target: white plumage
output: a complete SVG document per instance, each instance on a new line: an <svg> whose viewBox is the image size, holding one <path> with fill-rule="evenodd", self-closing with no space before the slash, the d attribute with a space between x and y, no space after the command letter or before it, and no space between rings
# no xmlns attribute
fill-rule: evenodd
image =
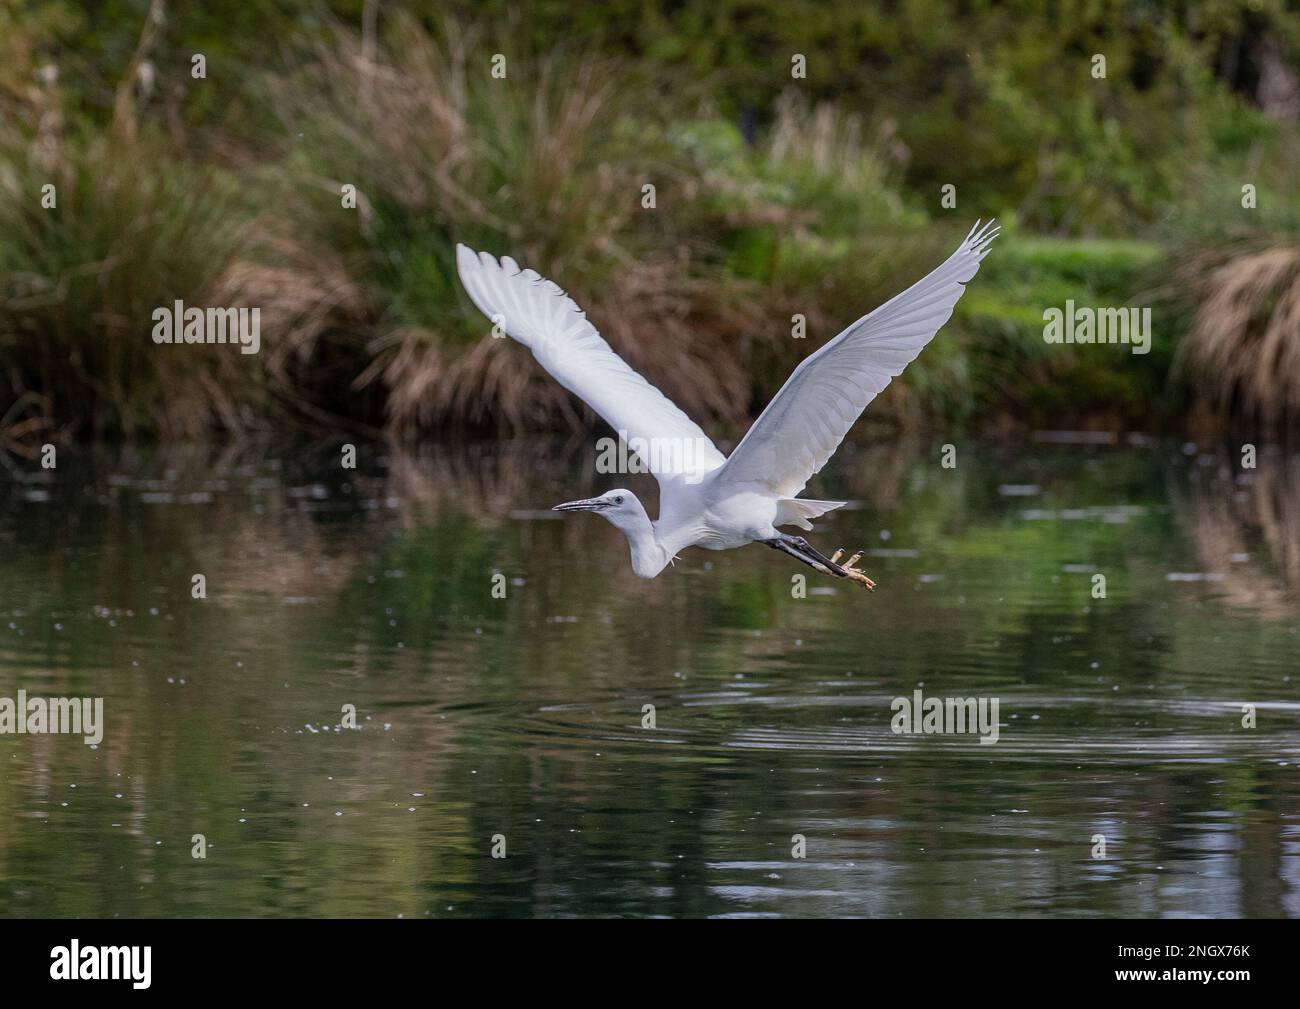
<svg viewBox="0 0 1300 1009"><path fill-rule="evenodd" d="M780 533L778 525L812 528L810 520L844 503L797 499L811 477L824 466L867 405L921 352L947 320L999 231L991 222L975 227L954 253L932 273L862 318L803 360L727 459L694 421L618 356L564 290L531 270L521 270L515 261L457 247L458 272L471 299L486 316L525 346L557 381L596 411L640 456L661 486L660 516L653 523L633 493L621 489L593 498L557 506L558 510L599 512L628 536L636 574L653 578L684 548L728 549L759 540L827 573L874 586L855 566L857 556L842 565L818 553L803 538Z"/></svg>

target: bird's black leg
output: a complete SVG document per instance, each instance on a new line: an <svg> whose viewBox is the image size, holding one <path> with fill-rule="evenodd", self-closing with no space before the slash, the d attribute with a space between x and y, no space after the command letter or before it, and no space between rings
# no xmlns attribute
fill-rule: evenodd
<svg viewBox="0 0 1300 1009"><path fill-rule="evenodd" d="M829 558L823 555L812 546L804 537L782 534L782 538L795 548L827 566L839 577L848 577L846 570Z"/></svg>
<svg viewBox="0 0 1300 1009"><path fill-rule="evenodd" d="M796 549L785 541L786 537L761 541L768 546L788 554L824 574L829 574L839 577L846 577L846 575L838 573L831 568ZM838 564L833 566L837 568Z"/></svg>
<svg viewBox="0 0 1300 1009"><path fill-rule="evenodd" d="M844 566L836 562L843 552L837 552L834 559L826 557L818 551L803 537L779 533L778 538L762 541L770 546L795 557L816 570L841 578L850 579L874 591L875 583L864 574L853 566L861 555L856 553Z"/></svg>

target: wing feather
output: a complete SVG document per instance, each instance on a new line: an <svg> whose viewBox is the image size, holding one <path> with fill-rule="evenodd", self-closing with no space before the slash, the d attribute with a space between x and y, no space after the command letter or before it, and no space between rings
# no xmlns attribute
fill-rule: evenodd
<svg viewBox="0 0 1300 1009"><path fill-rule="evenodd" d="M722 466L726 457L686 414L616 354L576 304L559 286L530 269L522 270L508 255L498 262L493 256L457 245L457 267L462 282L473 303L494 323L499 321L509 335L529 348L542 367L567 389L585 402L617 432L659 480L697 477Z"/></svg>
<svg viewBox="0 0 1300 1009"><path fill-rule="evenodd" d="M928 276L858 320L800 363L742 440L714 480L759 486L783 497L793 498L825 464L866 407L921 352L947 320L999 231L992 221L982 227L978 222L956 251Z"/></svg>

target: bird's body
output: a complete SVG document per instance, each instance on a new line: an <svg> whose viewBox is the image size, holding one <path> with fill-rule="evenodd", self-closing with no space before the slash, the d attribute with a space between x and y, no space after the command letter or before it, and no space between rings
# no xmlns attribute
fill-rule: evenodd
<svg viewBox="0 0 1300 1009"><path fill-rule="evenodd" d="M779 535L775 527L778 509L776 499L748 490L735 491L724 484L719 486L710 474L697 483L685 483L661 493L661 509L659 518L652 521L636 496L629 491L616 490L601 498L560 505L559 510L598 510L628 538L633 568L638 577L654 578L682 551L692 546L712 550L733 549L755 541ZM611 497L610 505L583 507L605 498Z"/></svg>
<svg viewBox="0 0 1300 1009"><path fill-rule="evenodd" d="M912 287L865 316L801 362L731 455L724 456L693 421L612 351L574 302L555 284L503 257L501 261L458 245L458 269L468 294L481 311L527 347L554 378L593 408L638 455L660 483L660 515L653 521L633 492L621 489L556 507L558 511L596 511L622 531L630 545L633 569L638 576L652 579L689 546L721 551L760 541L821 571L874 588L874 583L854 567L860 554L839 565L840 552L827 559L802 538L780 532L781 525L812 529L811 520L845 503L798 498L810 478L825 464L868 403L911 362L945 322L997 233L991 222L981 230L978 224L946 262Z"/></svg>
<svg viewBox="0 0 1300 1009"><path fill-rule="evenodd" d="M662 505L660 517L652 523L656 539L670 559L688 547L696 546L712 550L733 549L757 540L774 537L778 509L776 499L752 490L740 489L719 482L713 472L697 483L686 484L661 496Z"/></svg>

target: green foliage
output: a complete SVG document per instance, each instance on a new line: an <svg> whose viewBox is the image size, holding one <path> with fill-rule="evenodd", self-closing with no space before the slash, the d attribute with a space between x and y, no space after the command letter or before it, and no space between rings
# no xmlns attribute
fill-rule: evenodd
<svg viewBox="0 0 1300 1009"><path fill-rule="evenodd" d="M44 396L51 417L82 420L95 435L151 433L194 438L215 427L236 427L239 404L260 399L257 385L225 383L220 379L232 362L215 360L204 347L197 353L169 353L151 342L152 312L179 299L199 305L237 255L246 211L242 193L230 174L181 161L155 136L127 141L110 137L73 136L51 153L48 163L36 152L4 144L6 171L0 179L0 294L0 398L6 404L30 389ZM55 207L41 206L42 186L54 185Z"/></svg>
<svg viewBox="0 0 1300 1009"><path fill-rule="evenodd" d="M1284 169L1286 162L1274 147L1276 127L1253 102L1263 66L1300 67L1300 20L1285 0L1187 0L1159 5L1123 0L1070 4L991 0L857 0L848 4L815 0L683 0L668 7L617 0L574 13L569 3L543 3L530 8L519 24L538 45L561 45L577 32L606 51L629 52L652 63L711 78L713 101L726 117L774 121L780 96L792 83L790 57L807 57L807 78L796 83L809 101L831 100L861 116L872 128L893 130L906 163L904 186L934 211L942 184L956 185L960 205L986 217L1014 206L1026 228L1071 234L1123 235L1164 218L1171 206L1197 207L1196 167L1223 155ZM503 16L514 6L505 0L456 0L452 7L471 17ZM1106 77L1093 78L1093 56L1106 57ZM1282 198L1296 201L1294 181Z"/></svg>
<svg viewBox="0 0 1300 1009"><path fill-rule="evenodd" d="M1045 309L1064 309L1068 300L1080 307L1150 307L1151 298L1142 294L1153 280L1161 252L1155 244L1132 241L1084 241L1009 237L981 268L979 285L973 285L958 306L959 327L970 356L971 403L986 411L993 407L1037 426L1081 421L1089 416L1158 424L1171 418L1175 404L1166 394L1176 337L1175 321L1163 305L1152 311L1152 344L1148 354L1134 354L1127 345L1053 345L1044 342Z"/></svg>
<svg viewBox="0 0 1300 1009"><path fill-rule="evenodd" d="M1032 423L1172 422L1182 405L1172 378L1179 333L1196 306L1159 302L1154 350L1143 358L1110 348L1049 347L1041 339L1045 306L1127 306L1165 297L1176 256L1224 243L1292 245L1300 226L1300 135L1260 85L1300 63L1300 22L1279 1L1149 4L1120 0L1051 8L1024 2L692 0L666 5L451 0L447 5L329 0L262 0L206 7L134 0L0 2L0 229L0 393L97 432L181 436L256 426L293 409L409 435L445 425L551 426L584 420L554 383L504 380L500 359L483 351L484 322L455 279L454 243L508 253L564 283L620 351L703 421L739 428L805 352L933 267L976 217L999 216L1008 228L950 326L881 401L881 416L972 421L1007 415ZM147 341L149 311L178 297L191 305L216 295L265 306L271 326L265 359L244 363L237 381L213 354L161 360ZM60 187L58 210L41 209L35 194L50 179ZM208 57L208 79L190 77L190 56ZM793 316L807 320L808 343L789 339ZM358 208L340 207L341 185L357 187ZM491 77L490 59L503 50L509 77ZM792 55L807 57L807 79L791 77ZM655 210L640 205L645 183L656 188ZM1258 207L1241 206L1245 185L1256 188ZM956 207L940 205L943 186L955 187ZM1106 57L1105 77L1093 77L1094 55Z"/></svg>

